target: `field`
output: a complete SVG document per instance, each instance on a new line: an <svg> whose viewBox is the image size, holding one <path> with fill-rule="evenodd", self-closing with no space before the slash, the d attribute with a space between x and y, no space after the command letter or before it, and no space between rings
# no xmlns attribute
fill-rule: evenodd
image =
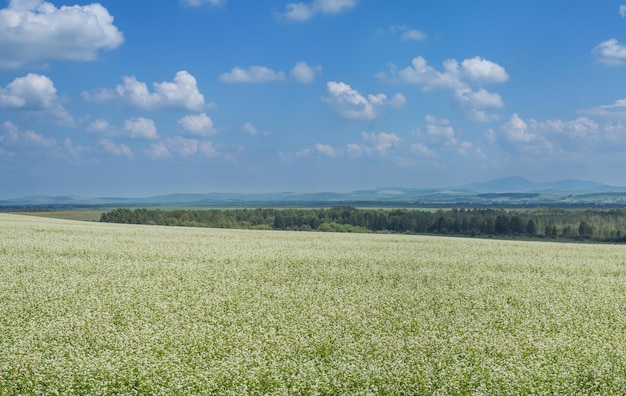
<svg viewBox="0 0 626 396"><path fill-rule="evenodd" d="M39 394L483 394L626 394L626 246L566 244L423 236L256 231L105 224L0 214L0 395Z"/></svg>

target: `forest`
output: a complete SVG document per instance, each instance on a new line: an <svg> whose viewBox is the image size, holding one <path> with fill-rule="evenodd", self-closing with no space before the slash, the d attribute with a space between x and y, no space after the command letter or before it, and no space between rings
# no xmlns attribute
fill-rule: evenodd
<svg viewBox="0 0 626 396"><path fill-rule="evenodd" d="M544 208L505 210L507 209L451 209L429 210L407 209L360 209L348 206L338 206L326 209L279 209L267 208L245 209L178 209L174 210L117 208L101 215L100 222L177 226L304 231L339 232L376 232L476 236L544 238L559 238L608 242L626 242L626 208L614 209L566 209Z"/></svg>

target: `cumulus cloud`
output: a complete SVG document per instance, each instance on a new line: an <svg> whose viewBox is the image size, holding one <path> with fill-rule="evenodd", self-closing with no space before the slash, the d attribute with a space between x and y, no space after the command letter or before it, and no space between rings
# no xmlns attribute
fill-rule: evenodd
<svg viewBox="0 0 626 396"><path fill-rule="evenodd" d="M176 136L165 140L156 145L157 152L164 149L168 153L182 157L191 157L197 155L202 155L208 158L211 158L217 156L217 151L211 142L195 139L190 139L180 136Z"/></svg>
<svg viewBox="0 0 626 396"><path fill-rule="evenodd" d="M459 139L453 126L447 118L438 118L428 114L425 118L427 123L426 133L429 139L435 144L442 142L449 149L454 150L454 152L465 156L469 155L473 155L477 157L485 157L481 149L471 142ZM420 155L431 156L435 154L422 143L411 144L411 150L415 153Z"/></svg>
<svg viewBox="0 0 626 396"><path fill-rule="evenodd" d="M116 144L112 139L108 138L102 138L99 142L100 146L104 149L104 151L114 156L132 158L132 153L131 149L127 146L123 144Z"/></svg>
<svg viewBox="0 0 626 396"><path fill-rule="evenodd" d="M427 127L426 131L428 135L436 137L443 137L449 140L454 140L455 134L454 129L450 123L449 119L443 118L440 119L428 114L425 118L427 123Z"/></svg>
<svg viewBox="0 0 626 396"><path fill-rule="evenodd" d="M46 76L33 73L30 73L24 77L20 77L15 79L4 88L0 88L0 108L16 109L24 112L28 115L43 119L48 123L51 119L53 123L63 125L73 125L74 121L61 104L56 95L57 91L52 81Z"/></svg>
<svg viewBox="0 0 626 396"><path fill-rule="evenodd" d="M601 133L611 128L610 124L606 124L602 126L597 122L587 117L580 117L570 121L563 121L559 119L551 119L546 121L540 122L530 118L526 123L518 117L515 113L513 118L517 118L519 124L524 126L528 133L536 136L543 135L563 135L569 138L580 139L595 139L599 138Z"/></svg>
<svg viewBox="0 0 626 396"><path fill-rule="evenodd" d="M626 125L621 121L600 122L588 117L581 117L571 120L549 119L545 121L538 121L534 119L523 119L517 114L513 114L508 122L500 126L499 131L489 130L486 137L490 141L503 140L519 150L536 155L567 155L592 148L597 151L614 151L616 147L622 147L626 133Z"/></svg>
<svg viewBox="0 0 626 396"><path fill-rule="evenodd" d="M165 139L154 144L152 144L146 154L155 159L160 159L175 156L186 158L192 157L197 155L201 155L208 158L213 158L220 154L212 142L178 136L171 138Z"/></svg>
<svg viewBox="0 0 626 396"><path fill-rule="evenodd" d="M124 127L127 132L129 137L135 139L140 139L153 140L159 138L156 126L153 120L141 117L130 119L125 120L125 124Z"/></svg>
<svg viewBox="0 0 626 396"><path fill-rule="evenodd" d="M622 45L614 37L597 45L592 51L596 58L599 62L609 66L618 66L626 64L626 46Z"/></svg>
<svg viewBox="0 0 626 396"><path fill-rule="evenodd" d="M172 82L153 83L153 92L150 92L145 82L139 82L135 76L123 76L123 84L117 85L116 89L100 89L89 92L83 92L83 97L88 100L99 102L121 102L128 106L146 110L159 110L168 109L198 111L202 110L211 105L206 105L204 96L199 92L195 77L183 69L182 71L177 72Z"/></svg>
<svg viewBox="0 0 626 396"><path fill-rule="evenodd" d="M529 142L534 140L538 137L528 131L528 127L527 123L522 120L517 113L514 113L509 121L505 124L501 126L501 129L506 135L510 140L518 142Z"/></svg>
<svg viewBox="0 0 626 396"><path fill-rule="evenodd" d="M396 93L389 102L390 105L394 108L399 109L403 108L406 104L406 97L401 93Z"/></svg>
<svg viewBox="0 0 626 396"><path fill-rule="evenodd" d="M171 156L171 154L163 141L159 141L159 142L152 144L148 150L146 152L147 155L152 158L157 159L161 159L166 158Z"/></svg>
<svg viewBox="0 0 626 396"><path fill-rule="evenodd" d="M496 115L488 114L484 109L495 108L501 108L505 106L499 94L489 92L483 88L475 91L469 88L459 88L454 91L454 98L457 104L468 119L479 122L487 122L492 121L498 118Z"/></svg>
<svg viewBox="0 0 626 396"><path fill-rule="evenodd" d="M427 35L422 31L417 29L413 29L405 25L394 25L387 28L381 28L377 30L377 34L382 34L400 35L400 39L403 41L423 41L427 40Z"/></svg>
<svg viewBox="0 0 626 396"><path fill-rule="evenodd" d="M296 3L287 3L285 11L279 15L288 20L296 22L302 22L310 19L317 14L339 14L350 10L356 6L357 2L356 0L314 0L313 2L307 3L300 2Z"/></svg>
<svg viewBox="0 0 626 396"><path fill-rule="evenodd" d="M257 83L277 81L282 81L286 79L285 73L281 71L275 71L264 66L251 66L247 69L243 69L235 66L230 72L220 74L219 79L225 83Z"/></svg>
<svg viewBox="0 0 626 396"><path fill-rule="evenodd" d="M0 10L0 68L17 68L29 63L53 60L80 61L91 61L96 59L99 50L104 49L110 50L119 47L124 41L123 35L113 23L114 19L103 6L97 3L83 6L76 5L57 8L51 3L40 0L11 0L6 8Z"/></svg>
<svg viewBox="0 0 626 396"><path fill-rule="evenodd" d="M373 133L362 132L363 143L351 143L346 146L346 151L349 157L356 157L372 155L374 154L382 156L388 154L389 150L394 147L399 147L402 141L395 133L379 132L381 133Z"/></svg>
<svg viewBox="0 0 626 396"><path fill-rule="evenodd" d="M595 108L583 110L583 112L595 116L609 118L626 119L626 99L620 99L609 105L602 105Z"/></svg>
<svg viewBox="0 0 626 396"><path fill-rule="evenodd" d="M327 88L328 96L321 99L326 103L340 116L347 119L360 120L372 120L378 117L381 108L386 104L387 100L386 95L382 94L363 96L357 91L353 89L349 85L342 82L336 82L332 81L327 83Z"/></svg>
<svg viewBox="0 0 626 396"><path fill-rule="evenodd" d="M86 128L87 132L100 135L112 137L118 135L119 133L116 128L111 125L107 120L103 119L97 119L89 124Z"/></svg>
<svg viewBox="0 0 626 396"><path fill-rule="evenodd" d="M516 112L511 117L509 121L500 127L500 129L504 134L505 138L516 147L524 151L534 154L545 154L550 152L554 149L552 143L538 133L539 129L538 123L532 119L528 123L521 118Z"/></svg>
<svg viewBox="0 0 626 396"><path fill-rule="evenodd" d="M509 78L508 74L504 68L496 63L479 57L470 58L459 62L454 59L449 59L443 62L443 71L437 70L428 64L425 58L420 56L413 59L410 66L400 70L391 69L389 77L386 73L378 73L382 78L389 78L395 82L419 85L426 91L441 88L448 88L453 89L465 87L470 83L499 83L506 82Z"/></svg>
<svg viewBox="0 0 626 396"><path fill-rule="evenodd" d="M204 113L199 114L185 116L178 120L178 124L187 132L194 135L203 136L207 136L212 135L216 133L216 129L214 128L212 120Z"/></svg>
<svg viewBox="0 0 626 396"><path fill-rule="evenodd" d="M322 155L328 157L332 158L336 158L338 156L337 151L335 148L327 144L316 143L314 147L317 152Z"/></svg>
<svg viewBox="0 0 626 396"><path fill-rule="evenodd" d="M463 75L470 80L474 82L485 83L500 83L505 82L510 78L503 67L491 61L478 57L468 59L464 59L461 63L461 75Z"/></svg>
<svg viewBox="0 0 626 396"><path fill-rule="evenodd" d="M362 135L365 141L370 143L373 148L377 153L382 154L386 154L389 149L394 146L400 143L401 139L395 134L391 133L382 132L378 134L374 133L363 133Z"/></svg>
<svg viewBox="0 0 626 396"><path fill-rule="evenodd" d="M249 135L254 136L259 134L259 133L255 126L252 124L248 122L242 126L242 131Z"/></svg>
<svg viewBox="0 0 626 396"><path fill-rule="evenodd" d="M237 66L233 68L230 72L220 74L219 79L225 83L261 83L283 81L287 80L287 74L282 71L277 71L264 66L251 66L246 69L241 68ZM309 66L305 61L300 61L290 70L289 77L292 80L303 84L312 83L317 75L321 74L322 69L321 66Z"/></svg>
<svg viewBox="0 0 626 396"><path fill-rule="evenodd" d="M422 41L426 40L426 35L422 32L420 30L414 29L409 29L405 31L401 34L401 39L407 41Z"/></svg>
<svg viewBox="0 0 626 396"><path fill-rule="evenodd" d="M16 125L9 121L5 121L2 125L0 129L2 132L0 142L10 146L17 146L33 148L52 148L58 144L54 138L49 138L30 130L21 131Z"/></svg>
<svg viewBox="0 0 626 396"><path fill-rule="evenodd" d="M292 68L290 73L290 77L294 80L301 83L310 83L314 81L316 75L321 73L321 66L316 66L310 67L306 62L300 61Z"/></svg>
<svg viewBox="0 0 626 396"><path fill-rule="evenodd" d="M623 18L626 18L626 5L622 4L620 4L618 11L620 16Z"/></svg>
<svg viewBox="0 0 626 396"><path fill-rule="evenodd" d="M443 62L443 70L438 70L431 66L422 56L413 59L411 65L398 71L393 65L388 73L379 73L378 77L398 83L421 85L422 91L431 91L437 89L445 89L453 91L453 99L461 113L468 119L479 122L486 122L496 120L497 116L485 110L493 108L502 108L504 103L500 95L496 93L492 93L481 87L484 84L508 82L509 76L503 67L492 61L479 57L465 59L460 62L454 59L449 59ZM471 87L478 84L478 90Z"/></svg>
<svg viewBox="0 0 626 396"><path fill-rule="evenodd" d="M241 130L245 133L251 136L256 136L260 135L263 136L267 136L271 135L271 132L267 131L263 131L263 132L259 131L252 123L248 122L242 126Z"/></svg>

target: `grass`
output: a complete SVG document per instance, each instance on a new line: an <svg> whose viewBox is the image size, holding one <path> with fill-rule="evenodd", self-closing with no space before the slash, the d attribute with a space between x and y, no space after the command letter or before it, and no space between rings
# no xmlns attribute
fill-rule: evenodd
<svg viewBox="0 0 626 396"><path fill-rule="evenodd" d="M396 235L271 232L103 224L1 214L0 225L0 394L573 394L626 394L626 247Z"/></svg>
<svg viewBox="0 0 626 396"><path fill-rule="evenodd" d="M32 216L51 218L70 220L87 221L99 221L102 213L107 210L61 210L59 211L46 211L24 212L14 212L17 214Z"/></svg>

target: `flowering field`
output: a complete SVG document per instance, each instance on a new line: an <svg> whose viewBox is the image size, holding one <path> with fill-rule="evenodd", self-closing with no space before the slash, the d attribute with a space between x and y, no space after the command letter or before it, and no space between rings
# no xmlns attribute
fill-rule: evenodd
<svg viewBox="0 0 626 396"><path fill-rule="evenodd" d="M0 218L0 395L35 394L561 394L626 394L626 246L562 244L392 235L226 230L90 223L2 214Z"/></svg>

